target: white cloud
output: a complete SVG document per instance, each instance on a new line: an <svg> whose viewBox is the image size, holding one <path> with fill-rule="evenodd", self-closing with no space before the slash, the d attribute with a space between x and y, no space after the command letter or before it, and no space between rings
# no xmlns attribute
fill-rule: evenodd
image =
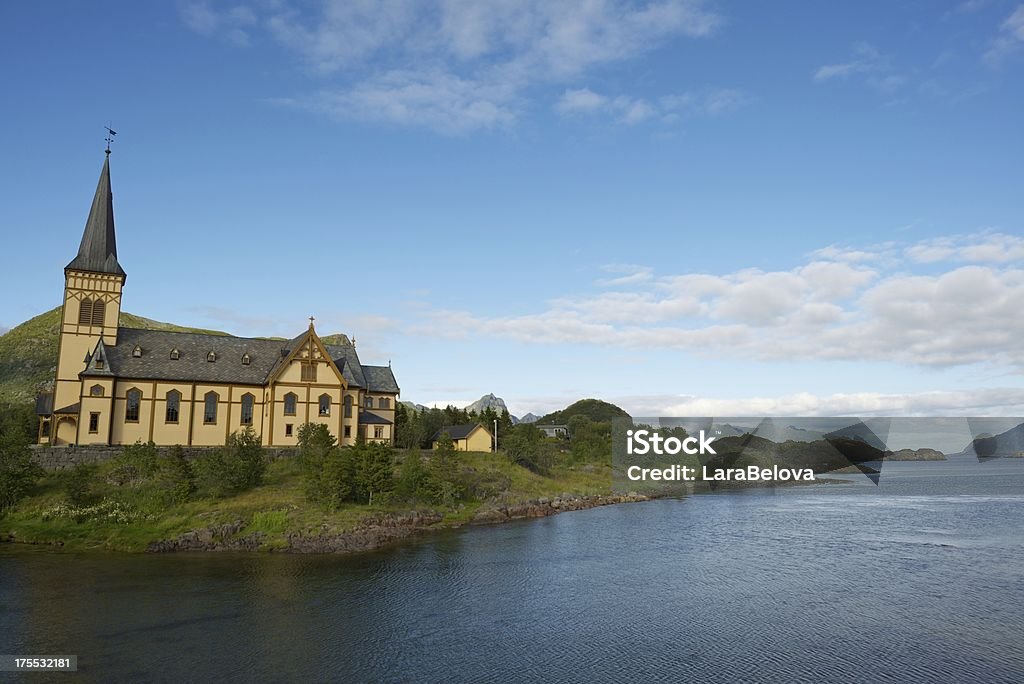
<svg viewBox="0 0 1024 684"><path fill-rule="evenodd" d="M610 116L623 124L631 125L654 119L670 123L676 121L682 116L713 116L732 111L750 102L752 97L743 91L732 89L710 89L660 97L652 100L625 95L611 96L597 93L587 88L575 90L566 90L555 105L555 111L564 116L573 116L602 114Z"/></svg>
<svg viewBox="0 0 1024 684"><path fill-rule="evenodd" d="M575 2L548 2L544 0L441 0L323 0L313 12L280 1L261 6L259 14L240 8L216 10L208 2L189 2L181 6L182 21L191 29L205 36L224 36L248 43L251 24L259 23L271 38L299 56L315 73L338 82L317 91L282 100L346 119L381 120L395 124L424 126L451 134L506 126L521 116L532 90L550 84L571 84L592 68L636 58L675 38L709 36L722 21L699 0L653 0L638 3L625 0L582 0ZM559 101L560 111L574 111L594 104L596 95L584 89L568 89ZM623 120L634 123L653 117L657 107L641 100L618 105ZM727 97L721 106L731 107Z"/></svg>
<svg viewBox="0 0 1024 684"><path fill-rule="evenodd" d="M446 134L460 134L483 129L496 129L509 126L516 121L515 92L510 89L456 77L443 72L430 73L416 72L390 72L380 77L365 81L348 90L322 90L309 97L285 102L295 106L312 109L342 120L379 121L400 125L424 127Z"/></svg>
<svg viewBox="0 0 1024 684"><path fill-rule="evenodd" d="M197 1L183 2L179 5L182 21L192 30L201 35L209 37L219 36L240 47L247 46L250 42L250 31L257 22L256 14L249 8L242 5L224 9L215 9L208 1L201 0Z"/></svg>
<svg viewBox="0 0 1024 684"><path fill-rule="evenodd" d="M921 263L929 263L947 261L956 261L972 263L1009 263L1024 260L1024 238L1017 236L996 232L985 232L977 234L953 236L926 240L906 248L906 256L912 260Z"/></svg>
<svg viewBox="0 0 1024 684"><path fill-rule="evenodd" d="M564 114L569 114L593 112L601 109L607 104L608 100L605 96L600 95L586 88L573 90L571 89L566 90L556 104L555 107L558 112Z"/></svg>
<svg viewBox="0 0 1024 684"><path fill-rule="evenodd" d="M1024 4L1020 4L1015 9L1004 21L1000 27L1000 33L992 42L991 46L984 56L985 60L992 66L998 66L1009 56L1019 50L1024 43Z"/></svg>
<svg viewBox="0 0 1024 684"><path fill-rule="evenodd" d="M1024 255L1004 248L997 254L989 248L994 236L1003 241L1009 236L987 234L957 238L957 252L965 259L986 260L928 274L907 273L914 260L891 260L867 265L843 260L850 250L820 249L810 261L786 271L746 269L720 275L703 273L654 276L650 271L634 266L619 279L598 282L608 290L588 296L554 298L541 312L505 317L478 316L466 311L428 310L422 333L435 335L454 330L463 336L487 336L537 344L568 344L636 348L678 349L709 357L778 360L798 359L880 361L919 366L948 366L979 364L1024 370L1024 316L1019 315L1024 296L1024 271L1013 263L1024 262ZM930 241L903 249L908 256L923 253ZM824 258L831 253L841 258Z"/></svg>
<svg viewBox="0 0 1024 684"><path fill-rule="evenodd" d="M886 61L874 46L862 42L854 45L854 54L852 59L845 62L821 66L815 72L813 77L815 81L821 82L837 78L842 78L857 74L879 71L886 68Z"/></svg>

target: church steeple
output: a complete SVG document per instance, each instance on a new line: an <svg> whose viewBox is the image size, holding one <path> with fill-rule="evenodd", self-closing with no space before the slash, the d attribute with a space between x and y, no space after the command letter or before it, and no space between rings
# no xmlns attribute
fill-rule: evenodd
<svg viewBox="0 0 1024 684"><path fill-rule="evenodd" d="M66 266L66 270L74 270L125 276L126 274L118 262L117 257L112 195L109 168L109 150L108 148L77 256Z"/></svg>

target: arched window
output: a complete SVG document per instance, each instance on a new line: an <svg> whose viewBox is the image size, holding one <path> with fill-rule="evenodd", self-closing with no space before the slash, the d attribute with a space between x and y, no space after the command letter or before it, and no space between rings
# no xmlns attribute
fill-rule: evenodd
<svg viewBox="0 0 1024 684"><path fill-rule="evenodd" d="M390 398L380 398L378 401L378 408L383 409L390 409Z"/></svg>
<svg viewBox="0 0 1024 684"><path fill-rule="evenodd" d="M319 403L319 416L329 416L331 408L331 400L329 394L320 395L318 405Z"/></svg>
<svg viewBox="0 0 1024 684"><path fill-rule="evenodd" d="M89 325L92 319L93 303L91 298L85 298L80 301L79 306L79 312L78 321L79 325Z"/></svg>
<svg viewBox="0 0 1024 684"><path fill-rule="evenodd" d="M373 398L368 395L367 395L365 399L365 407L368 408L373 408Z"/></svg>
<svg viewBox="0 0 1024 684"><path fill-rule="evenodd" d="M165 423L177 423L179 419L180 400L181 394L176 390L170 390L166 395L166 400Z"/></svg>
<svg viewBox="0 0 1024 684"><path fill-rule="evenodd" d="M247 393L242 395L241 402L241 425L253 425L253 419L254 395Z"/></svg>
<svg viewBox="0 0 1024 684"><path fill-rule="evenodd" d="M142 394L140 390L133 388L127 391L126 396L126 403L125 422L139 422L139 417Z"/></svg>
<svg viewBox="0 0 1024 684"><path fill-rule="evenodd" d="M176 349L172 349L169 356L170 360L179 360L180 356L180 354L179 350L175 348Z"/></svg>
<svg viewBox="0 0 1024 684"><path fill-rule="evenodd" d="M210 391L204 395L204 424L215 424L217 419L217 411L219 396L216 392Z"/></svg>
<svg viewBox="0 0 1024 684"><path fill-rule="evenodd" d="M91 324L94 326L100 326L104 325L105 311L105 301L97 299L93 302L92 309Z"/></svg>
<svg viewBox="0 0 1024 684"><path fill-rule="evenodd" d="M344 417L347 418L353 417L352 416L353 399L351 395L346 395L344 398Z"/></svg>
<svg viewBox="0 0 1024 684"><path fill-rule="evenodd" d="M104 389L102 385L97 384L90 387L90 396L101 397L104 395Z"/></svg>
<svg viewBox="0 0 1024 684"><path fill-rule="evenodd" d="M290 392L284 395L284 414L292 416L296 415L296 411L297 395Z"/></svg>
<svg viewBox="0 0 1024 684"><path fill-rule="evenodd" d="M142 355L142 350L141 346L137 345L133 348L132 355L135 358L140 358Z"/></svg>
<svg viewBox="0 0 1024 684"><path fill-rule="evenodd" d="M242 365L250 365L251 361L251 359L248 353L244 353L241 360Z"/></svg>
<svg viewBox="0 0 1024 684"><path fill-rule="evenodd" d="M207 355L207 361L210 362L215 362L216 360L216 354L214 351L210 351Z"/></svg>

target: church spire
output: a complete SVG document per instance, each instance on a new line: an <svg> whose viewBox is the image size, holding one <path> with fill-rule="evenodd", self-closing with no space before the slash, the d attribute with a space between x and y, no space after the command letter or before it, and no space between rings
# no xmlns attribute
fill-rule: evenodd
<svg viewBox="0 0 1024 684"><path fill-rule="evenodd" d="M109 170L109 149L108 149L77 256L67 265L65 269L114 274L124 276L125 273L118 262L117 257L112 195Z"/></svg>

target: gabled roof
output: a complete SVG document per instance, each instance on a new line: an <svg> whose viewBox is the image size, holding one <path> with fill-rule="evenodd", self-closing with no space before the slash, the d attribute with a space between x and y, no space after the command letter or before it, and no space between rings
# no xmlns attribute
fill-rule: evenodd
<svg viewBox="0 0 1024 684"><path fill-rule="evenodd" d="M82 376L113 376L123 378L264 385L286 360L290 353L306 336L306 332L290 340L276 340L185 332L119 328L117 346L104 345L101 339L86 363ZM366 388L368 383L353 345L330 345L325 348L350 386ZM398 392L397 384L389 367L366 367L373 378L372 391ZM95 359L106 357L102 369L95 369ZM141 357L132 356L136 345L141 349ZM171 360L171 350L178 350L178 360ZM210 351L215 353L216 361L206 361ZM248 354L249 365L242 364L242 357Z"/></svg>
<svg viewBox="0 0 1024 684"><path fill-rule="evenodd" d="M109 171L109 153L104 162L77 256L67 265L66 269L121 275L126 275L117 259L116 239L114 221L112 194Z"/></svg>
<svg viewBox="0 0 1024 684"><path fill-rule="evenodd" d="M446 432L452 440L466 439L475 429L479 428L490 434L488 430L479 424L467 424L465 425L450 426L440 429L431 439L435 441L441 438L441 435Z"/></svg>
<svg viewBox="0 0 1024 684"><path fill-rule="evenodd" d="M367 383L367 390L374 392L399 393L400 389L394 376L390 366L369 366L365 365L361 367Z"/></svg>
<svg viewBox="0 0 1024 684"><path fill-rule="evenodd" d="M114 375L110 367L107 350L102 338L100 338L97 343L92 353L87 356L86 361L86 368L79 375L91 377L102 376L110 377Z"/></svg>
<svg viewBox="0 0 1024 684"><path fill-rule="evenodd" d="M153 379L262 385L283 356L282 349L287 353L287 341L151 330L120 328L118 334L118 345L105 348L108 361L106 366L113 375L124 378ZM133 351L136 346L141 347L142 355L134 358ZM179 352L177 361L170 358L170 352L175 349ZM215 361L209 362L207 358L210 351L215 353ZM241 359L247 353L249 357L249 365L244 365ZM94 374L90 369L85 375Z"/></svg>

